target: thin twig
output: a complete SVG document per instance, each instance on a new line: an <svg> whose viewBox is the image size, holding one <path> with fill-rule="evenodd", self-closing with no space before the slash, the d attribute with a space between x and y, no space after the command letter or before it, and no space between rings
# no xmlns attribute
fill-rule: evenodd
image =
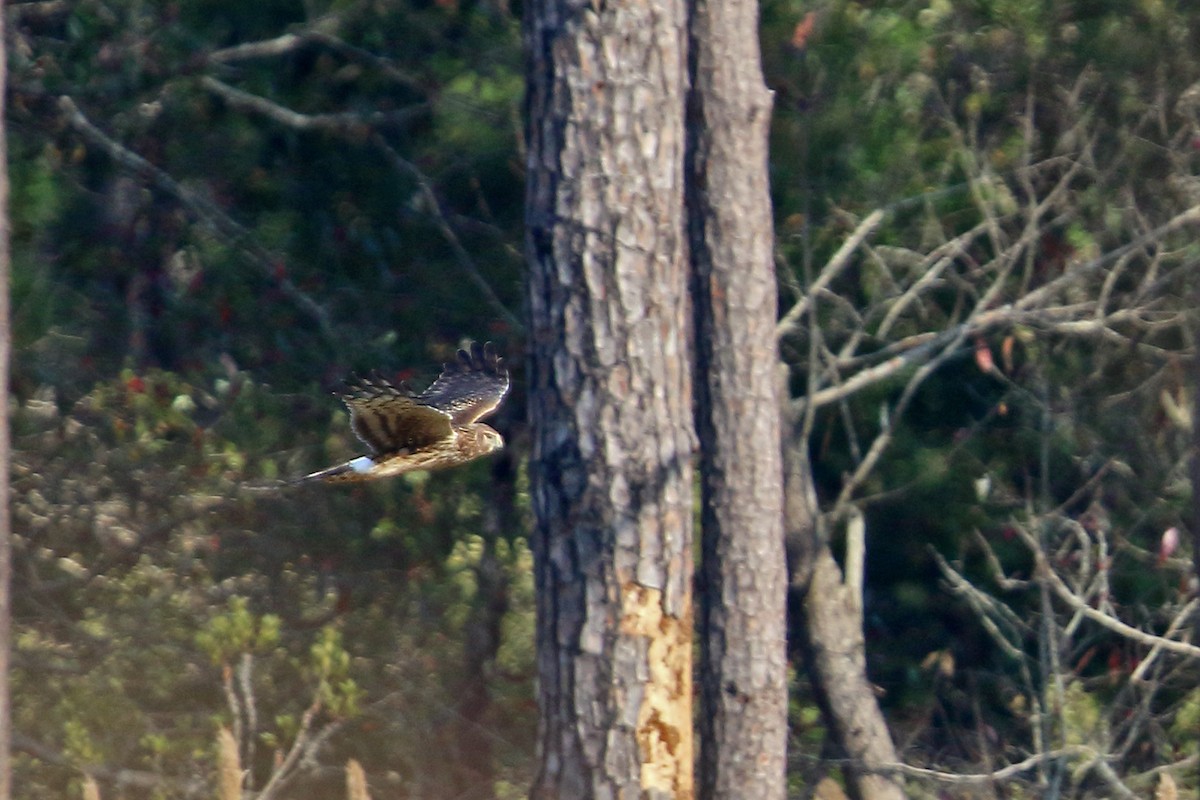
<svg viewBox="0 0 1200 800"><path fill-rule="evenodd" d="M422 90L422 85L417 78L401 70L390 60L350 44L333 34L330 30L310 29L285 34L269 39L242 43L213 51L208 54L208 62L215 64L229 64L247 60L280 57L312 45L320 45L354 61L368 65L379 74L398 84L414 90ZM323 24L322 28L336 29L337 25Z"/></svg>
<svg viewBox="0 0 1200 800"><path fill-rule="evenodd" d="M975 612L978 619L985 631L1007 656L1018 662L1025 661L1026 653L1003 632L994 617L1003 618L1011 614L1011 610L995 599L975 587L959 573L950 566L940 554L934 553L935 559L949 585L949 591L965 599ZM1020 637L1014 635L1012 638L1020 642ZM1012 620L1006 620L1010 625Z"/></svg>
<svg viewBox="0 0 1200 800"><path fill-rule="evenodd" d="M450 248L460 269L476 286L490 305L504 318L515 331L522 331L524 327L518 317L506 307L486 280L450 224L446 212L429 179L416 165L399 155L380 134L375 134L371 141L383 154L390 165L397 171L408 175L416 181L435 224Z"/></svg>
<svg viewBox="0 0 1200 800"><path fill-rule="evenodd" d="M258 796L256 800L270 800L290 776L301 757L305 753L315 717L322 707L319 692L302 716L299 728L292 746L282 761L274 770L268 782Z"/></svg>
<svg viewBox="0 0 1200 800"><path fill-rule="evenodd" d="M1087 757L1094 758L1098 755L1092 748L1080 745L1073 745L1034 755L1014 764L988 772L975 773L959 772L953 773L899 763L884 765L879 771L902 774L908 777L936 780L943 783L961 785L974 785L1009 780L1038 767L1049 761L1071 758Z"/></svg>
<svg viewBox="0 0 1200 800"><path fill-rule="evenodd" d="M439 232L448 244L458 266L479 289L489 303L517 332L524 329L517 316L506 307L484 277L450 223L448 214L433 188L432 183L416 165L399 155L373 127L380 122L394 122L393 115L345 115L341 114L305 115L261 97L231 87L216 79L206 76L201 79L202 85L220 96L234 107L260 114L278 124L300 131L319 131L354 138L369 134L369 140L383 155L385 159L393 168L415 180L425 202L425 206ZM400 113L406 115L425 111L422 106Z"/></svg>
<svg viewBox="0 0 1200 800"><path fill-rule="evenodd" d="M1045 579L1046 583L1056 596L1070 607L1102 626L1126 638L1152 648L1159 647L1163 650L1192 658L1200 658L1200 647L1182 641L1170 639L1137 629L1118 619L1091 607L1075 594L1070 589L1051 567L1035 539L1020 526L1015 526L1015 530L1031 551L1036 561L1037 574Z"/></svg>
<svg viewBox="0 0 1200 800"><path fill-rule="evenodd" d="M1170 641L1173 636L1179 635L1182 630L1186 638L1187 632L1184 627L1189 624L1198 604L1197 600L1193 598L1180 609L1173 618L1164 634L1163 638ZM1138 665L1130 676L1130 682L1141 682L1147 672L1164 650L1161 643L1156 643Z"/></svg>
<svg viewBox="0 0 1200 800"><path fill-rule="evenodd" d="M174 198L197 218L228 239L245 258L276 284L283 294L316 322L327 339L334 340L331 324L325 309L288 279L278 275L277 266L283 261L282 257L267 251L255 242L250 232L227 215L208 199L177 181L165 172L114 140L91 123L70 97L65 95L59 98L59 107L68 125L88 141L100 149L121 166L147 180L157 189Z"/></svg>
<svg viewBox="0 0 1200 800"><path fill-rule="evenodd" d="M1088 764L1088 769L1100 777L1116 797L1126 800L1138 800L1137 796L1123 783L1105 759L1098 754Z"/></svg>
<svg viewBox="0 0 1200 800"><path fill-rule="evenodd" d="M1167 236L1186 227L1200 223L1200 204L1190 208L1158 227L1107 253L1071 268L1061 276L1028 293L1015 302L1014 306L1019 309L1026 309L1040 305L1055 294L1062 291L1078 280L1108 266L1129 252L1163 240Z"/></svg>
<svg viewBox="0 0 1200 800"><path fill-rule="evenodd" d="M397 111L360 113L351 112L312 114L305 114L286 107L255 94L236 88L210 76L201 76L200 83L203 87L219 97L232 108L260 115L277 123L301 131L318 131L343 136L364 136L373 128L384 126L404 126L427 116L429 111L428 104L421 103Z"/></svg>
<svg viewBox="0 0 1200 800"><path fill-rule="evenodd" d="M885 216L884 210L877 209L863 219L851 234L842 244L804 294L779 322L776 328L776 336L781 337L791 332L810 306L812 296L827 287L842 271L849 264L851 255L873 233Z"/></svg>

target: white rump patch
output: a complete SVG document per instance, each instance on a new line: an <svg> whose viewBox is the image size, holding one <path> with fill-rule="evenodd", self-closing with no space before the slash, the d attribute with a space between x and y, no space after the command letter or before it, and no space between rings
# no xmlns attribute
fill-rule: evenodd
<svg viewBox="0 0 1200 800"><path fill-rule="evenodd" d="M369 471L375 466L375 463L369 456L361 456L348 462L348 466L357 473L365 473Z"/></svg>

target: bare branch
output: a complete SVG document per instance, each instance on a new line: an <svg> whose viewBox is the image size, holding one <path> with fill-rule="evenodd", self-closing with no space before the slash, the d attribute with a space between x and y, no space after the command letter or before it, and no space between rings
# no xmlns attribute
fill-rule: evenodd
<svg viewBox="0 0 1200 800"><path fill-rule="evenodd" d="M1088 765L1088 769L1100 777L1112 792L1113 796L1128 800L1138 800L1137 796L1123 783L1102 755L1097 754Z"/></svg>
<svg viewBox="0 0 1200 800"><path fill-rule="evenodd" d="M244 743L243 718L241 704L237 696L234 683L233 668L225 662L222 666L222 688L232 719L231 733L235 742L241 747Z"/></svg>
<svg viewBox="0 0 1200 800"><path fill-rule="evenodd" d="M935 286L945 269L950 266L963 251L967 245L985 231L985 226L981 224L933 251L927 259L929 266L922 270L921 277L891 304L877 330L876 335L881 338L886 337L890 332L892 327L909 305L918 300L923 292Z"/></svg>
<svg viewBox="0 0 1200 800"><path fill-rule="evenodd" d="M940 332L920 333L891 344L879 352L907 351L890 357L885 361L859 371L844 381L796 399L793 404L798 411L809 405L820 407L840 400L894 376L905 368L919 366L938 353L944 353L949 343L998 327L1023 324L1066 335L1089 336L1100 335L1126 347L1133 347L1143 354L1162 359L1178 356L1180 351L1170 351L1142 341L1135 341L1103 324L1098 325L1091 315L1095 304L1088 302L1070 306L1054 306L1043 308L1019 308L1017 304L1004 306L983 312L953 327ZM1138 313L1135 309L1112 313L1105 318L1108 323L1130 321ZM867 357L860 357L847 363L855 363Z"/></svg>
<svg viewBox="0 0 1200 800"><path fill-rule="evenodd" d="M90 143L97 147L121 166L148 181L157 189L174 198L199 220L230 240L236 250L278 286L283 294L316 322L327 339L334 341L332 328L325 310L287 278L277 276L277 265L284 261L281 257L266 250L254 242L250 232L223 212L209 200L193 190L181 184L165 172L111 138L94 126L81 111L70 97L65 95L59 98L59 106L68 125Z"/></svg>
<svg viewBox="0 0 1200 800"><path fill-rule="evenodd" d="M372 128L384 126L404 126L428 114L428 104L419 104L394 112L304 114L293 110L262 97L231 86L211 76L204 76L199 79L202 86L219 97L232 108L262 116L281 125L302 131L319 131L344 136L349 135L366 136Z"/></svg>
<svg viewBox="0 0 1200 800"><path fill-rule="evenodd" d="M837 516L874 469L889 445L898 424L921 385L943 363L952 356L966 335L970 325L969 321L959 326L954 335L950 337L941 351L918 367L906 384L894 407L890 412L864 458L858 464L852 474L845 479L831 513ZM986 296L975 308L982 308L986 302Z"/></svg>
<svg viewBox="0 0 1200 800"><path fill-rule="evenodd" d="M812 296L826 288L842 271L849 263L851 255L874 231L882 221L886 213L881 209L877 209L863 219L822 270L820 274L807 289L807 291L776 325L776 336L781 337L791 332L810 306Z"/></svg>
<svg viewBox="0 0 1200 800"><path fill-rule="evenodd" d="M1156 648L1191 658L1200 658L1200 647L1189 643L1152 634L1133 627L1118 619L1091 607L1074 593L1048 563L1044 553L1032 535L1021 526L1014 526L1016 531L1035 557L1038 576L1043 578L1056 597L1074 610L1111 631L1133 641L1151 648Z"/></svg>
<svg viewBox="0 0 1200 800"><path fill-rule="evenodd" d="M299 729L291 747L281 763L274 769L270 779L259 794L257 800L271 800L291 775L302 756L306 754L308 741L312 735L312 729L315 717L320 710L322 705L318 693L304 713L301 718Z"/></svg>
<svg viewBox="0 0 1200 800"><path fill-rule="evenodd" d="M226 63L263 58L271 58L289 54L311 41L311 34L287 33L271 39L243 43L213 51L208 56L209 61L215 63Z"/></svg>
<svg viewBox="0 0 1200 800"><path fill-rule="evenodd" d="M863 610L863 586L866 549L865 542L866 538L865 515L857 508L850 505L845 538L846 542L843 573L848 599L853 605L855 614L861 617Z"/></svg>
<svg viewBox="0 0 1200 800"><path fill-rule="evenodd" d="M1079 744L1049 751L1032 756L1014 764L987 773L952 773L899 763L888 765L886 770L910 777L934 780L942 783L962 785L974 785L1000 782L1014 778L1024 773L1041 766L1048 762L1064 759L1086 757L1094 759L1098 757L1094 749Z"/></svg>
<svg viewBox="0 0 1200 800"><path fill-rule="evenodd" d="M976 587L948 563L941 554L933 550L932 555L947 582L952 593L961 597L971 605L985 630L1006 655L1018 661L1023 661L1026 656L1020 645L1020 634L1011 637L1003 632L995 619L1001 619L1006 625L1019 631L1022 624L1010 608Z"/></svg>
<svg viewBox="0 0 1200 800"><path fill-rule="evenodd" d="M245 717L245 754L243 762L247 764L253 764L255 756L255 744L258 737L258 727L257 706L252 683L254 660L252 653L247 651L242 653L236 670Z"/></svg>
<svg viewBox="0 0 1200 800"><path fill-rule="evenodd" d="M411 177L416 181L426 202L427 207L439 231L449 246L459 267L481 292L490 305L505 319L514 330L521 331L524 327L518 317L504 305L483 275L453 229L440 200L433 189L432 183L417 166L399 155L382 136L377 134L371 138L373 143L381 152L394 169Z"/></svg>
<svg viewBox="0 0 1200 800"><path fill-rule="evenodd" d="M1052 297L1083 278L1096 272L1122 258L1128 253L1161 241L1168 236L1186 227L1200 223L1200 205L1196 205L1177 215L1167 222L1121 246L1098 257L1073 267L1056 279L1028 293L1013 304L1017 308L1023 310L1045 304Z"/></svg>
<svg viewBox="0 0 1200 800"><path fill-rule="evenodd" d="M323 24L318 28L297 32L292 32L270 39L243 43L213 51L208 56L208 62L218 64L228 64L249 60L281 57L306 47L317 45L322 46L356 62L368 65L378 73L397 84L419 91L424 88L417 78L396 67L392 61L358 47L351 45L324 28L334 29L337 25Z"/></svg>
<svg viewBox="0 0 1200 800"><path fill-rule="evenodd" d="M810 405L815 408L846 398L869 386L887 379L909 366L923 362L928 353L932 348L932 342L927 342L902 355L895 356L880 364L857 373L847 380L829 388L816 391L807 397L799 398L796 404L800 407Z"/></svg>
<svg viewBox="0 0 1200 800"><path fill-rule="evenodd" d="M479 289L484 297L515 331L524 329L518 317L505 306L482 274L450 223L448 215L427 176L414 164L400 156L379 133L371 133L370 140L393 168L415 180L425 202L426 209L449 246L458 266ZM211 77L203 77L200 83L235 107L262 115L276 123L302 131L319 131L357 138L368 134L370 125L377 119L355 115L305 115L274 103L266 99L231 87Z"/></svg>
<svg viewBox="0 0 1200 800"><path fill-rule="evenodd" d="M1197 608L1198 602L1194 597L1180 609L1171 621L1163 636L1164 640L1169 640L1183 632L1182 638L1186 638L1189 632L1184 629L1190 621ZM1138 682L1144 679L1146 673L1164 650L1161 643L1156 643L1131 674L1130 678L1131 682Z"/></svg>

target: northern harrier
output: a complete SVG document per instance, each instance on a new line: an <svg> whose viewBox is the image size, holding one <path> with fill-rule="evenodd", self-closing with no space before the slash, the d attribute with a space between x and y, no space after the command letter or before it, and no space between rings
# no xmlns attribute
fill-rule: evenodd
<svg viewBox="0 0 1200 800"><path fill-rule="evenodd" d="M457 466L503 448L503 439L495 429L477 421L495 411L509 389L509 375L490 343L483 346L473 342L469 350L458 350L457 361L445 364L439 378L418 396L404 385L397 386L377 377L371 379L353 378L341 398L351 413L351 430L371 449L369 454L305 476L296 482L320 481L335 482L362 481L395 476L407 472Z"/></svg>

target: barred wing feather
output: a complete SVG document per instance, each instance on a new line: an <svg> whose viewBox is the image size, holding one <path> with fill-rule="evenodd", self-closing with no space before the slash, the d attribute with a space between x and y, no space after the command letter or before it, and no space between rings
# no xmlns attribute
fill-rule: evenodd
<svg viewBox="0 0 1200 800"><path fill-rule="evenodd" d="M387 454L420 448L450 437L452 432L450 415L420 398L414 397L411 392L377 377L372 379L355 378L347 383L347 391L342 394L342 400L350 411L352 431L376 454Z"/></svg>
<svg viewBox="0 0 1200 800"><path fill-rule="evenodd" d="M509 388L509 374L490 343L484 346L474 342L469 350L458 350L456 361L445 364L439 378L417 398L417 402L444 412L455 425L462 425L473 423L493 412L504 398Z"/></svg>

